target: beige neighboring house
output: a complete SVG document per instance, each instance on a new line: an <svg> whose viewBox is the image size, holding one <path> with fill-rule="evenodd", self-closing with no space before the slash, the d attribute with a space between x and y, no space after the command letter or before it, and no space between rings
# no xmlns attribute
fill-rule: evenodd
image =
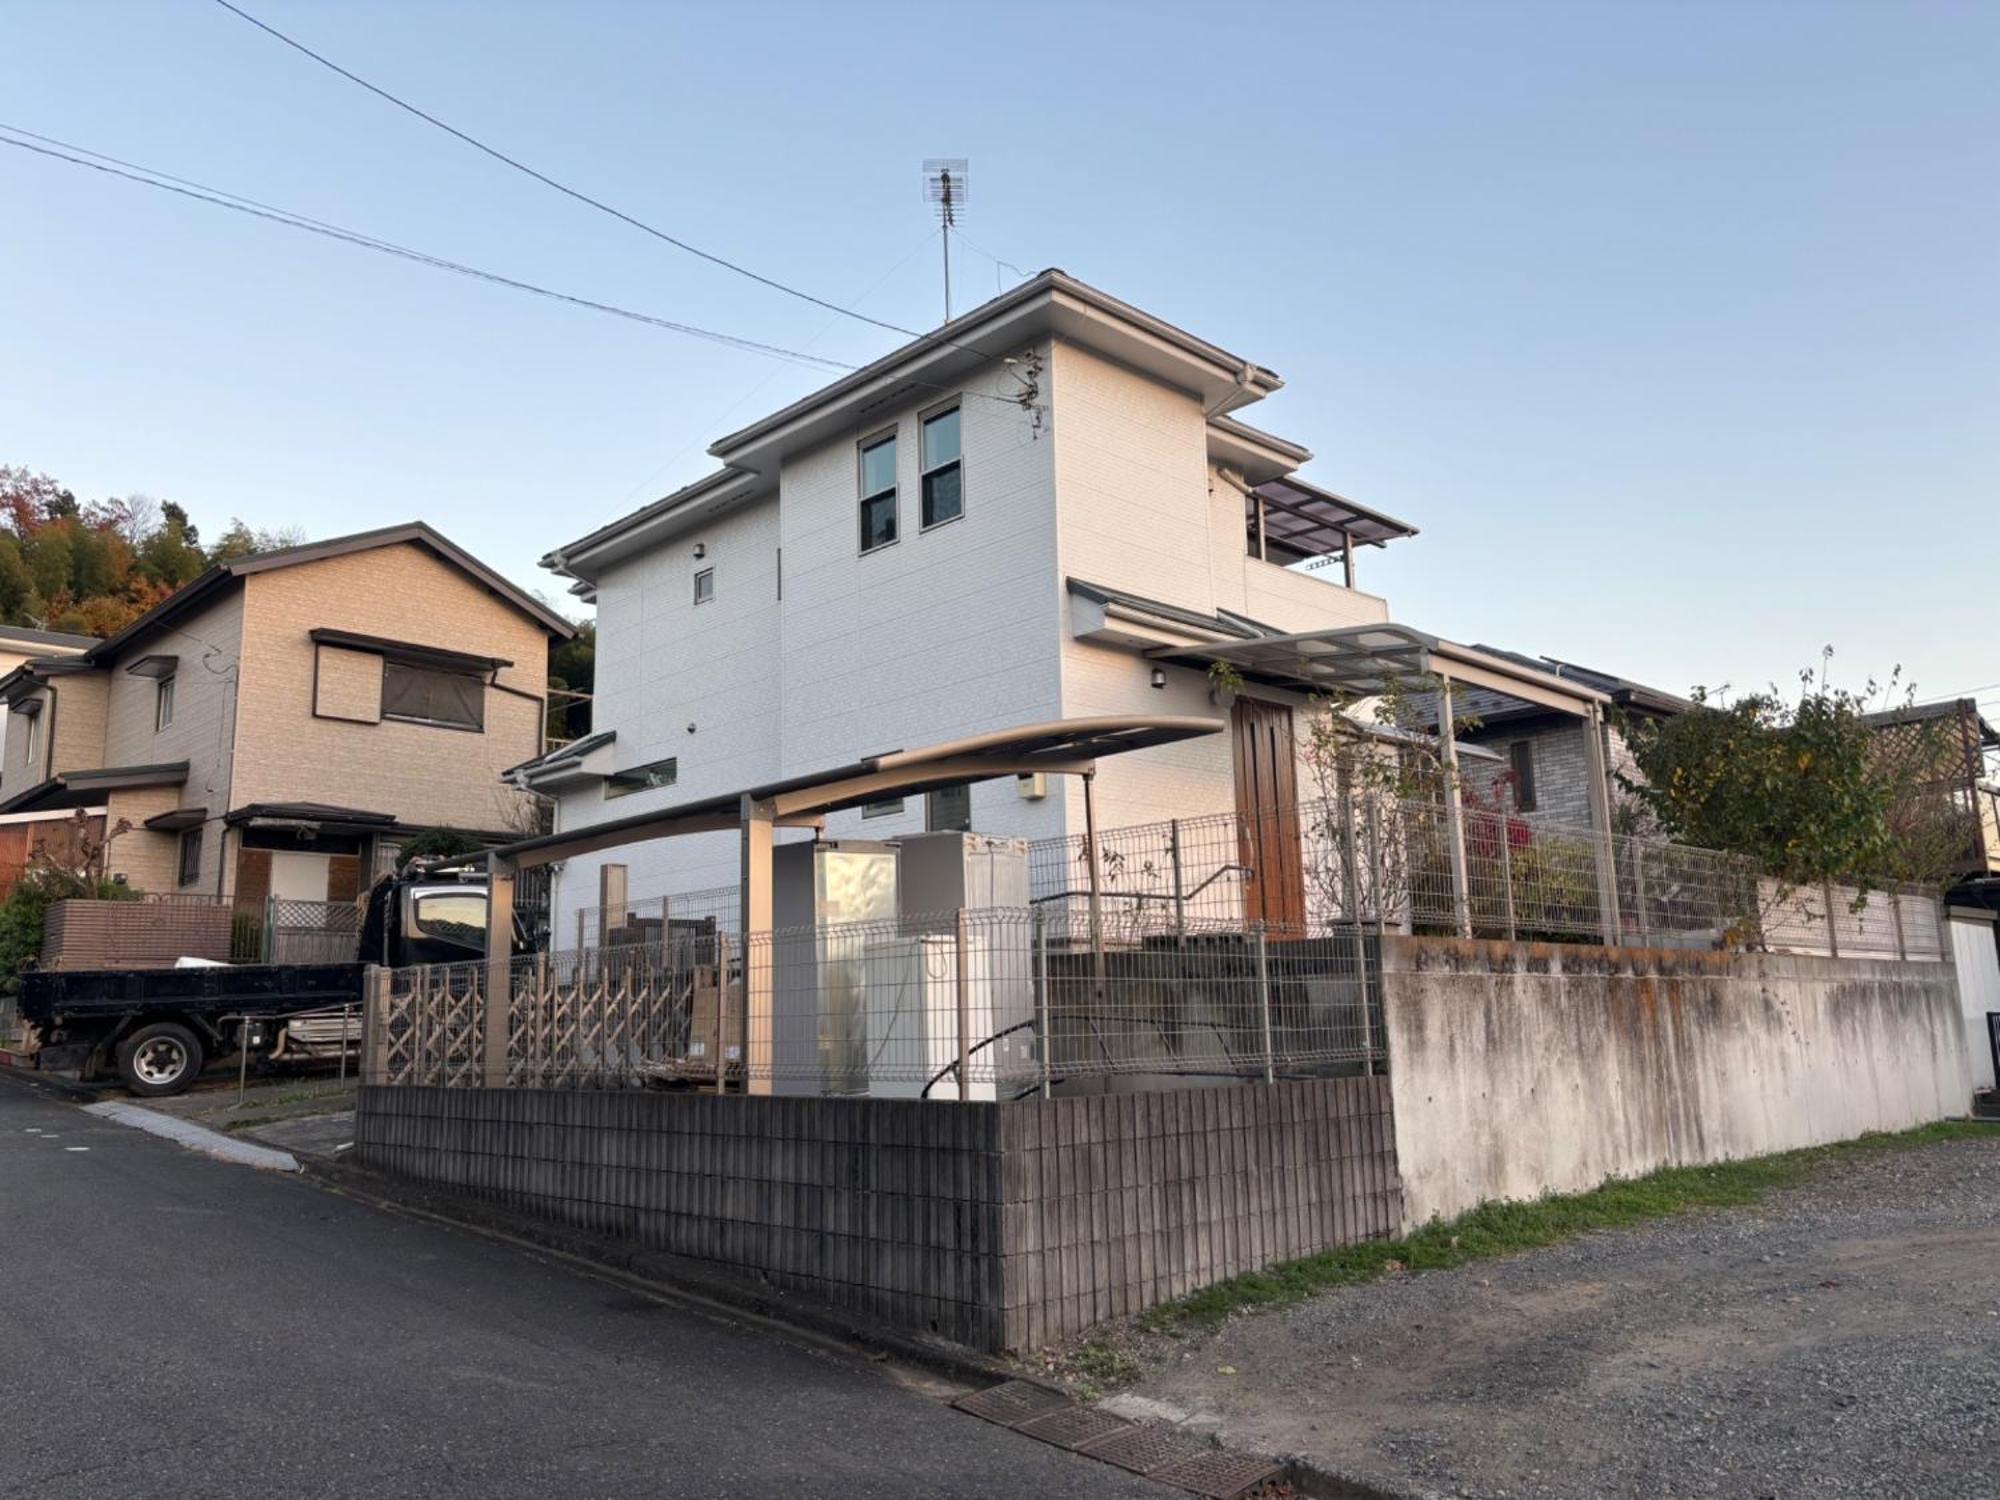
<svg viewBox="0 0 2000 1500"><path fill-rule="evenodd" d="M349 900L392 862L402 843L421 829L449 826L493 843L520 836L533 819L529 800L499 779L505 769L542 751L549 645L574 633L568 622L423 523L411 523L217 564L116 635L65 654L35 654L0 676L7 721L0 818L102 808L112 834L106 867L143 891L307 900Z"/></svg>

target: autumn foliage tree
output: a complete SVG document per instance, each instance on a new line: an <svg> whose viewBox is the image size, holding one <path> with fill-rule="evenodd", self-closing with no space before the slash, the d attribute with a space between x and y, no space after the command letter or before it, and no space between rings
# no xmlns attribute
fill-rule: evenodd
<svg viewBox="0 0 2000 1500"><path fill-rule="evenodd" d="M258 532L236 519L212 549L204 549L197 529L181 505L137 495L84 503L51 476L16 466L0 465L0 623L95 636L111 635L216 562L294 543L304 538L295 532Z"/></svg>

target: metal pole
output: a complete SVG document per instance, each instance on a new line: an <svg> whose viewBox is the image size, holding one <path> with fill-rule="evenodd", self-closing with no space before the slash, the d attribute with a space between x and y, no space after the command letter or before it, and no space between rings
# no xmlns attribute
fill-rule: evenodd
<svg viewBox="0 0 2000 1500"><path fill-rule="evenodd" d="M1255 926L1255 952L1264 1066L1264 1081L1268 1084L1275 1084L1275 1066L1266 926L1261 920Z"/></svg>
<svg viewBox="0 0 2000 1500"><path fill-rule="evenodd" d="M1606 946L1617 945L1622 935L1615 865L1608 760L1605 750L1605 731L1601 710L1593 701L1585 717L1585 738L1588 790L1594 833L1595 860L1600 911L1601 939Z"/></svg>
<svg viewBox="0 0 2000 1500"><path fill-rule="evenodd" d="M1178 945L1184 946L1185 938L1184 882L1179 819L1170 820L1170 851L1174 908L1175 932Z"/></svg>
<svg viewBox="0 0 2000 1500"><path fill-rule="evenodd" d="M1651 928L1645 878L1645 843L1643 838L1635 837L1630 842L1635 889L1634 896L1641 946L1651 946Z"/></svg>
<svg viewBox="0 0 2000 1500"><path fill-rule="evenodd" d="M1048 938L1045 910L1038 906L1033 909L1034 937L1036 948L1036 996L1038 1005L1040 1052L1041 1095L1045 1100L1052 1096L1052 1055L1051 998L1049 985Z"/></svg>
<svg viewBox="0 0 2000 1500"><path fill-rule="evenodd" d="M343 1090L347 1072L347 1061L348 1039L352 1027L351 1005L344 1004L342 1008L342 1026L339 1056L339 1070L338 1081Z"/></svg>
<svg viewBox="0 0 2000 1500"><path fill-rule="evenodd" d="M955 928L955 995L957 1028L958 1076L957 1100L964 1102L970 1098L970 1060L971 1056L969 983L967 943L967 915L961 907L956 913Z"/></svg>
<svg viewBox="0 0 2000 1500"><path fill-rule="evenodd" d="M1517 939L1517 922L1512 880L1511 857L1511 817L1503 810L1498 815L1499 826L1498 833L1504 920L1507 940L1511 942Z"/></svg>
<svg viewBox="0 0 2000 1500"><path fill-rule="evenodd" d="M1439 747L1444 769L1444 796L1454 924L1458 936L1469 939L1473 933L1469 893L1469 877L1463 819L1463 811L1455 737L1455 713L1452 681L1447 677L1439 677Z"/></svg>
<svg viewBox="0 0 2000 1500"><path fill-rule="evenodd" d="M1094 771L1084 771L1082 775L1085 821L1085 831L1089 870L1089 912L1095 998L1102 1001L1106 984L1101 887L1100 849L1097 835L1094 799Z"/></svg>
<svg viewBox="0 0 2000 1500"><path fill-rule="evenodd" d="M239 1055L239 1088L237 1106L239 1110L245 1103L247 1080L248 1036L249 1031L247 1018L240 1018L238 1035Z"/></svg>

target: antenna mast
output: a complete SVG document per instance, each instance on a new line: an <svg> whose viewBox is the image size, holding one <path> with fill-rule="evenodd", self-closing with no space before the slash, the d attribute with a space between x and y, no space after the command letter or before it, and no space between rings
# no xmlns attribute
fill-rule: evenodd
<svg viewBox="0 0 2000 1500"><path fill-rule="evenodd" d="M925 200L936 206L940 223L943 258L945 321L949 323L951 316L950 262L950 232L958 223L968 197L967 160L962 158L926 159L923 164Z"/></svg>

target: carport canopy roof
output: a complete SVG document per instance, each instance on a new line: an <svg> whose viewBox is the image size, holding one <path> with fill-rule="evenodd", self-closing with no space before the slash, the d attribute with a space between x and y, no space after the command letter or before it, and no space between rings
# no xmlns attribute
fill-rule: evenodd
<svg viewBox="0 0 2000 1500"><path fill-rule="evenodd" d="M1357 697L1378 696L1396 685L1408 689L1432 687L1439 679L1483 688L1583 718L1609 702L1606 694L1504 657L1452 643L1399 624L1383 623L1301 633L1157 648L1148 655L1186 662L1228 662L1247 678L1302 691Z"/></svg>
<svg viewBox="0 0 2000 1500"><path fill-rule="evenodd" d="M496 861L522 869L633 843L686 834L740 828L748 804L757 807L779 825L819 827L825 815L874 802L1007 775L1086 774L1101 757L1221 732L1224 723L1204 716L1080 717L1024 725L915 749L881 752L850 764L562 833L527 839L492 851Z"/></svg>

